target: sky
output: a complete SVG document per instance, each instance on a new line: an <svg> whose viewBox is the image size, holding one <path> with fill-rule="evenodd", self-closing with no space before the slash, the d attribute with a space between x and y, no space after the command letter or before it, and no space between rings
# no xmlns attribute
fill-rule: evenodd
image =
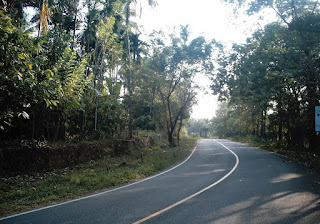
<svg viewBox="0 0 320 224"><path fill-rule="evenodd" d="M256 29L261 28L269 22L275 21L275 16L272 11L265 11L262 15L251 17L245 16L243 12L238 12L238 16L235 15L231 6L226 4L219 0L157 0L158 4L156 8L152 9L143 4L142 11L136 22L141 26L141 32L150 33L154 30L161 30L165 31L175 26L178 27L181 25L189 25L191 33L191 39L201 35L205 36L208 40L215 39L227 46L231 46L232 43L244 44L246 40ZM211 81L206 77L202 75L198 75L195 81L203 87L203 91L199 92L197 97L198 101L197 105L193 106L191 117L195 119L207 118L210 119L214 116L218 105L217 98L211 94L209 87ZM139 2L136 8L140 8Z"/></svg>

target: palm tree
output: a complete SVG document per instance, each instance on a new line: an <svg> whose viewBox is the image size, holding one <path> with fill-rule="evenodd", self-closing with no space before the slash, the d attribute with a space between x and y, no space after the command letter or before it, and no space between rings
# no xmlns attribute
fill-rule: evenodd
<svg viewBox="0 0 320 224"><path fill-rule="evenodd" d="M133 119L132 102L133 90L132 79L133 81L132 73L130 69L131 63L131 59L130 40L129 31L130 17L131 13L130 8L132 3L135 3L135 7L138 4L137 0L128 0L126 6L125 5L126 19L126 36L127 56L127 77L129 97L129 126L128 124L129 132L129 139L133 139ZM148 0L148 4L153 7L157 6L157 1L155 0ZM140 6L140 12L142 11L141 8L141 3Z"/></svg>

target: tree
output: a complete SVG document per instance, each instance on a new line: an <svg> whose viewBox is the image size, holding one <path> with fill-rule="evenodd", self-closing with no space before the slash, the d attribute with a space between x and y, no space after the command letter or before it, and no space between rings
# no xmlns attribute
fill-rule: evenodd
<svg viewBox="0 0 320 224"><path fill-rule="evenodd" d="M136 0L127 0L127 2L125 8L125 12L126 36L126 41L127 57L126 70L127 86L129 94L129 122L128 126L129 130L129 136L128 136L131 140L133 137L133 110L132 101L134 89L132 82L133 80L131 68L132 64L131 51L130 36L129 31L130 33L130 19L131 11L130 7L132 2L136 3ZM150 6L156 6L157 2L154 0L149 0L148 2Z"/></svg>
<svg viewBox="0 0 320 224"><path fill-rule="evenodd" d="M169 144L173 147L175 145L174 134L178 126L178 122L182 123L183 118L186 117L186 111L188 111L194 103L196 94L195 89L196 87L192 85L192 77L199 72L210 73L213 67L211 59L212 59L212 43L208 43L202 36L189 41L187 27L181 27L181 32L179 36L171 33L170 38L171 43L169 46L163 45L164 41L159 36L152 41L153 47L152 60L150 64L153 73L157 80L157 91L158 89L163 108ZM178 130L178 137L179 133L180 127Z"/></svg>
<svg viewBox="0 0 320 224"><path fill-rule="evenodd" d="M299 73L303 80L299 80L299 84L305 89L306 96L304 98L307 105L305 113L306 121L308 124L306 130L309 136L308 145L310 142L311 148L317 147L319 145L320 139L315 135L313 118L314 108L319 102L318 89L317 81L319 76L318 73L318 67L317 56L319 52L319 44L316 35L319 35L319 29L318 25L320 8L318 1L312 0L272 1L271 0L263 1L259 0L247 1L228 0L225 2L236 3L239 7L243 6L247 7L247 12L249 15L257 13L266 8L270 8L275 11L289 32L296 38L294 46L301 55L299 63L303 63L303 69L306 74Z"/></svg>
<svg viewBox="0 0 320 224"><path fill-rule="evenodd" d="M209 136L209 129L211 128L210 125L211 124L209 120L210 119L191 119L190 121L190 125L188 129L188 134L191 135L197 135L200 137L204 138L208 138Z"/></svg>
<svg viewBox="0 0 320 224"><path fill-rule="evenodd" d="M286 141L286 145L292 149L311 148L315 147L312 142L313 130L310 130L313 120L310 114L310 106L319 103L319 91L315 87L311 98L308 84L310 79L315 80L312 72L310 72L310 61L312 61L315 70L318 63L315 55L319 52L319 42L315 39L311 38L313 34L306 31L304 35L310 35L309 41L314 42L312 50L313 58L309 57L305 50L304 40L297 31L277 23L266 25L264 30L257 31L248 41L244 46L235 46L232 54L221 58L220 63L222 67L217 74L214 75L212 88L216 94L220 94L220 99L228 99L228 104L233 116L223 116L232 119L238 119L247 121L245 125L238 123L239 129L234 134L250 134L262 137L267 137L276 140L280 143L284 138Z"/></svg>

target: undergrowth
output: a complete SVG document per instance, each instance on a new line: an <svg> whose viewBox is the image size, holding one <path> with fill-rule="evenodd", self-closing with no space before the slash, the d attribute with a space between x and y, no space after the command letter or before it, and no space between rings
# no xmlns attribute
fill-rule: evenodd
<svg viewBox="0 0 320 224"><path fill-rule="evenodd" d="M18 212L56 203L76 198L117 186L133 182L154 174L173 165L187 156L194 147L196 143L196 139L182 139L178 147L170 148L163 142L152 147L147 147L137 150L132 150L129 154L120 156L108 156L103 160L92 161L70 168L57 169L51 172L35 173L31 175L20 175L13 177L0 179L0 216L3 216Z"/></svg>

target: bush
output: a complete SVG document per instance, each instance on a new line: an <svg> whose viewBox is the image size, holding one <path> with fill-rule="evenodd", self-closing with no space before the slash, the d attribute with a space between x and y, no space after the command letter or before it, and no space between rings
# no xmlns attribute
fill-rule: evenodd
<svg viewBox="0 0 320 224"><path fill-rule="evenodd" d="M8 146L0 149L0 176L3 177L11 176L17 174L22 174L32 172L46 171L58 168L71 167L91 160L95 160L104 158L112 153L110 147L111 143L106 141L100 141L98 142L84 142L71 144L63 143L57 144L51 147L47 145L46 146L32 145Z"/></svg>

